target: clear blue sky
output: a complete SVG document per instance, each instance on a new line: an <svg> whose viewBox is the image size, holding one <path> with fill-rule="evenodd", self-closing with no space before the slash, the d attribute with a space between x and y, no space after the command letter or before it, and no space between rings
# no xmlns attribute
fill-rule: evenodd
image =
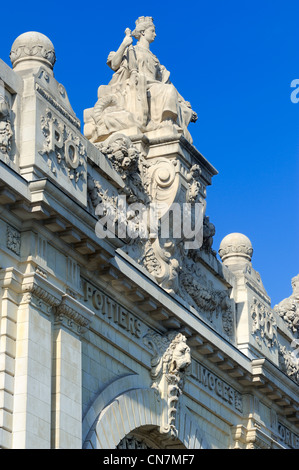
<svg viewBox="0 0 299 470"><path fill-rule="evenodd" d="M232 0L162 1L152 0L147 3L139 1L83 2L66 1L34 2L28 0L11 9L11 4L5 1L1 8L0 58L10 65L9 54L14 39L23 32L35 30L47 35L54 43L57 59L54 71L56 79L65 86L74 110L82 123L84 109L94 105L98 86L110 81L111 71L106 64L107 54L121 43L126 26L133 30L136 18L142 15L154 17L157 35L152 50L171 73L171 80L185 99L191 102L199 117L197 123L189 126L196 147L219 171L207 193L207 214L216 227L214 249L218 250L221 239L230 232L242 232L250 238L254 247L253 266L260 274L273 305L291 294L291 278L299 272L298 242L299 238L299 105L291 102L291 81L299 78L299 0Z"/></svg>

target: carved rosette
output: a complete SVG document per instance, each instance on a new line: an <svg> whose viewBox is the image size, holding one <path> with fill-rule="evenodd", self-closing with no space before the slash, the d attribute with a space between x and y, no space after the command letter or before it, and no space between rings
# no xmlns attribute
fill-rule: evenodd
<svg viewBox="0 0 299 470"><path fill-rule="evenodd" d="M183 391L184 383L191 361L190 349L187 345L185 336L177 332L171 332L163 336L150 332L144 338L144 342L152 351L151 370L152 388L156 389L160 396L164 407L160 432L173 439L178 437L177 420L180 397Z"/></svg>

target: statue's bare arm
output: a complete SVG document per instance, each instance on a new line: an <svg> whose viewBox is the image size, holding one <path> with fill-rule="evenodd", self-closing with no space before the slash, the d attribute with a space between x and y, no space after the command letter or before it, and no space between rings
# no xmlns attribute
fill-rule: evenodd
<svg viewBox="0 0 299 470"><path fill-rule="evenodd" d="M131 35L131 31L128 27L125 31L125 37L121 44L116 52L110 53L108 57L108 64L114 71L118 70L121 64L126 48L132 44L133 40L132 36Z"/></svg>

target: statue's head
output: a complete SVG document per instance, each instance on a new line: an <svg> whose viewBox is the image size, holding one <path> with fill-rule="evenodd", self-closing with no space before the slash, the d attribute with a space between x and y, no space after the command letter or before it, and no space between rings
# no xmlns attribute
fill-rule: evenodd
<svg viewBox="0 0 299 470"><path fill-rule="evenodd" d="M294 295L295 294L299 293L299 273L297 276L293 277L291 282L293 290Z"/></svg>
<svg viewBox="0 0 299 470"><path fill-rule="evenodd" d="M186 343L186 337L181 333L174 331L162 336L152 332L144 336L145 343L149 345L153 351L152 366L151 375L155 380L160 379L163 373L169 374L169 373L177 375L181 379L187 371L191 363L191 358L190 349Z"/></svg>
<svg viewBox="0 0 299 470"><path fill-rule="evenodd" d="M179 332L174 338L167 351L170 356L169 372L182 373L186 371L191 363L191 358L190 349L186 343L186 338Z"/></svg>
<svg viewBox="0 0 299 470"><path fill-rule="evenodd" d="M132 36L138 40L143 36L145 36L145 37L149 43L153 42L156 36L154 23L153 22L153 18L151 17L146 17L142 16L137 19L135 23L135 28L133 32L132 31Z"/></svg>

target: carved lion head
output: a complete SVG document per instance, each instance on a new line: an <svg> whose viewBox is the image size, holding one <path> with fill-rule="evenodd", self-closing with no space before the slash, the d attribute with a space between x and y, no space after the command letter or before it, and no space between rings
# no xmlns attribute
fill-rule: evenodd
<svg viewBox="0 0 299 470"><path fill-rule="evenodd" d="M157 380L162 374L173 374L181 377L184 375L191 363L191 358L190 349L186 342L186 338L182 333L174 332L168 333L164 337L152 332L147 334L144 339L148 346L152 349L153 353L152 361L151 362L152 368L151 372L152 378Z"/></svg>

